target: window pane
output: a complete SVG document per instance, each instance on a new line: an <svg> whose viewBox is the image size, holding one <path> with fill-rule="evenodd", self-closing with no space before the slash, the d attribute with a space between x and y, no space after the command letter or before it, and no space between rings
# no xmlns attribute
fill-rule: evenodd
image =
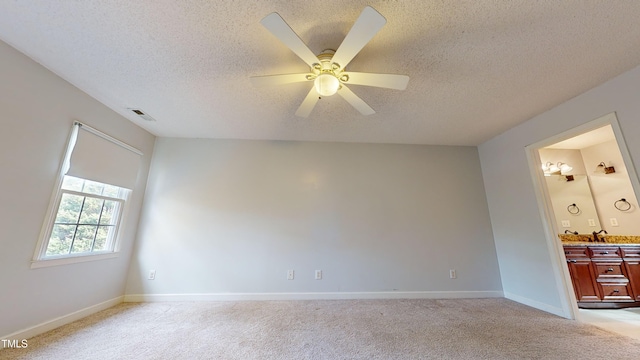
<svg viewBox="0 0 640 360"><path fill-rule="evenodd" d="M76 233L76 237L71 250L71 253L90 252L96 232L97 226L89 225L79 225Z"/></svg>
<svg viewBox="0 0 640 360"><path fill-rule="evenodd" d="M107 240L109 237L110 232L111 232L114 227L110 226L99 226L97 231L96 238L93 251L102 251L107 250L106 245L107 247Z"/></svg>
<svg viewBox="0 0 640 360"><path fill-rule="evenodd" d="M73 224L77 223L82 205L84 197L65 193L62 195L56 218L54 223L60 223Z"/></svg>
<svg viewBox="0 0 640 360"><path fill-rule="evenodd" d="M64 176L63 181L60 202L51 233L44 256L63 256L71 254L91 253L93 251L112 251L115 239L115 232L123 205L123 201L106 199L101 197L110 197L125 200L130 191L119 187L69 176ZM71 194L66 191L74 191L82 194Z"/></svg>
<svg viewBox="0 0 640 360"><path fill-rule="evenodd" d="M64 176L63 183L61 187L63 189L75 191L81 191L82 187L84 183L84 181L85 180L70 176Z"/></svg>
<svg viewBox="0 0 640 360"><path fill-rule="evenodd" d="M102 207L104 200L96 198L86 197L82 210L79 222L79 224L98 224Z"/></svg>
<svg viewBox="0 0 640 360"><path fill-rule="evenodd" d="M74 225L59 225L57 224L53 227L46 252L46 256L63 255L68 254L72 241L75 232L76 226Z"/></svg>
<svg viewBox="0 0 640 360"><path fill-rule="evenodd" d="M119 202L109 200L105 200L102 212L102 215L100 219L100 225L115 225L116 218L114 216L119 206Z"/></svg>

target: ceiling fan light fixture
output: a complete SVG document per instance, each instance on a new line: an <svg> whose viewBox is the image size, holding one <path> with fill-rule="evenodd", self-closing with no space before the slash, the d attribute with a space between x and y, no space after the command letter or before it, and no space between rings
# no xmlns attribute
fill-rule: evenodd
<svg viewBox="0 0 640 360"><path fill-rule="evenodd" d="M335 94L338 90L340 86L340 82L333 74L327 73L323 73L318 75L314 81L314 85L317 92L322 96L330 96Z"/></svg>

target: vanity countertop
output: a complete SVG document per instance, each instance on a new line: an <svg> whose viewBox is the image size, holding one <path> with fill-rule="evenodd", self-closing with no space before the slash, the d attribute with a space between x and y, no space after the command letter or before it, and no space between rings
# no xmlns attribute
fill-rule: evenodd
<svg viewBox="0 0 640 360"><path fill-rule="evenodd" d="M634 245L640 245L640 236L626 235L609 235L599 236L600 239L604 239L604 241L594 242L593 239L593 235L589 234L580 234L576 235L572 234L559 234L558 237L562 240L563 245L590 246Z"/></svg>
<svg viewBox="0 0 640 360"><path fill-rule="evenodd" d="M587 247L587 246L591 247L606 246L630 246L634 245L636 246L640 246L640 242L632 243L620 243L598 242L594 242L574 241L562 241L563 246L582 246Z"/></svg>

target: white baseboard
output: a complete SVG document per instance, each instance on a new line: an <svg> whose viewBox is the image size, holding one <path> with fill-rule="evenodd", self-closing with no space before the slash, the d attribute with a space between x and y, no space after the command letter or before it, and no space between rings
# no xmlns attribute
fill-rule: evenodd
<svg viewBox="0 0 640 360"><path fill-rule="evenodd" d="M502 291L409 291L407 292L319 292L297 293L208 293L174 294L129 294L124 296L124 302L151 302L174 301L243 301L252 300L256 301L269 300L321 300L366 299L445 299L468 298L500 298L504 296Z"/></svg>
<svg viewBox="0 0 640 360"><path fill-rule="evenodd" d="M28 339L67 324L108 308L112 307L123 302L125 296L120 296L106 301L74 312L19 331L13 333L5 336L1 336L0 339L17 340ZM0 348L4 347L0 342Z"/></svg>
<svg viewBox="0 0 640 360"><path fill-rule="evenodd" d="M561 317L568 318L568 316L562 308L555 307L545 303L543 303L524 297L507 292L505 292L503 297L525 305L544 311Z"/></svg>

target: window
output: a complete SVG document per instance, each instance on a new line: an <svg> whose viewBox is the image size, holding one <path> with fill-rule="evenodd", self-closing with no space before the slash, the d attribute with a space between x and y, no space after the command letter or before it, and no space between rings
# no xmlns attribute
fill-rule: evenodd
<svg viewBox="0 0 640 360"><path fill-rule="evenodd" d="M49 236L44 258L86 253L113 252L115 241L124 203L130 190L110 185L69 176L64 176L56 214Z"/></svg>
<svg viewBox="0 0 640 360"><path fill-rule="evenodd" d="M137 180L141 152L99 131L76 121L73 127L65 155L61 165L60 175L53 194L47 217L44 222L32 267L46 266L111 257L117 253L120 233L127 206L127 202Z"/></svg>

